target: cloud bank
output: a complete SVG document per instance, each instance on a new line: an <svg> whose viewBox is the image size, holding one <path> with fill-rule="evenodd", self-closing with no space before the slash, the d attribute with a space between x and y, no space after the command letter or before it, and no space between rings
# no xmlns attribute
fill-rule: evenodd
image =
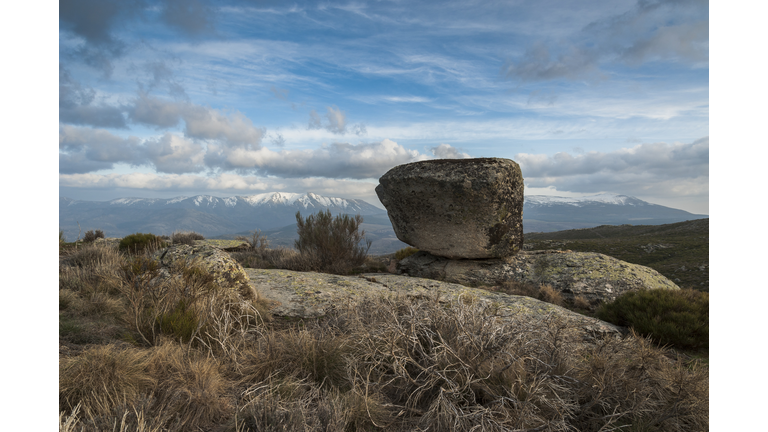
<svg viewBox="0 0 768 432"><path fill-rule="evenodd" d="M590 152L574 155L563 152L550 156L539 154L517 154L514 159L520 164L527 187L544 188L555 188L562 191L593 193L600 191L639 196L655 195L661 197L688 196L706 196L709 192L708 182L709 174L709 136L689 143L657 143L643 144L606 153L600 152Z"/></svg>

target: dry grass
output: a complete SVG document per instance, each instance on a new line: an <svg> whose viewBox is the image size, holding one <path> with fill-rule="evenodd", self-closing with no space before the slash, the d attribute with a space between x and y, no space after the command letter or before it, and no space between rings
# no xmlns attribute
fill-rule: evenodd
<svg viewBox="0 0 768 432"><path fill-rule="evenodd" d="M579 295L574 298L573 305L575 308L583 310L591 310L593 307L589 301L583 296Z"/></svg>
<svg viewBox="0 0 768 432"><path fill-rule="evenodd" d="M59 369L59 396L60 410L69 411L80 405L84 415L91 419L97 419L110 415L114 409L123 406L133 406L140 403L140 399L155 386L156 381L147 371L149 357L146 351L128 347L119 347L113 344L90 347L76 357L61 359Z"/></svg>
<svg viewBox="0 0 768 432"><path fill-rule="evenodd" d="M70 343L89 344L78 355L60 358L60 430L164 431L171 430L292 431L382 430L387 431L493 431L524 430L547 431L599 431L620 430L699 431L708 429L708 365L676 358L640 336L585 341L577 331L556 318L534 319L527 315L497 316L498 311L465 297L447 305L428 299L369 297L338 305L320 320L307 320L285 328L272 327L258 304L258 295L244 296L236 290L219 288L205 272L190 266L173 269L174 277L158 279L160 271L145 257L126 256L91 258L102 252L84 251L77 264L62 266L60 285L60 330L109 322L120 327L132 344L101 338ZM120 263L112 269L105 262Z"/></svg>
<svg viewBox="0 0 768 432"><path fill-rule="evenodd" d="M492 288L492 290L508 294L524 296L530 297L560 306L564 306L564 301L560 292L556 290L550 285L546 284L538 285L514 281L504 281L498 286Z"/></svg>

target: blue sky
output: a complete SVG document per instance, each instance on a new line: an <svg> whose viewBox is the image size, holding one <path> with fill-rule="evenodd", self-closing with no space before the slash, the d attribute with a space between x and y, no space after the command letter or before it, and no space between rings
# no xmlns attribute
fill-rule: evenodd
<svg viewBox="0 0 768 432"><path fill-rule="evenodd" d="M644 1L430 2L384 1L354 2L61 0L59 4L59 111L59 195L77 199L104 200L120 197L167 197L202 194L219 196L248 195L274 191L303 192L362 199L380 206L374 191L378 178L395 165L424 159L454 157L504 157L520 163L528 194L579 196L605 192L623 194L701 214L709 214L709 9L707 1Z"/></svg>

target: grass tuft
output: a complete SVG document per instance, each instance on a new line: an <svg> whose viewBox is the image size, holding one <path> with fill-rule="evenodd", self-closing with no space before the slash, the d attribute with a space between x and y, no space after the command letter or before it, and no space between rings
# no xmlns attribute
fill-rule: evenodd
<svg viewBox="0 0 768 432"><path fill-rule="evenodd" d="M395 252L395 259L399 261L408 257L420 251L417 248L409 246L405 248L403 248Z"/></svg>
<svg viewBox="0 0 768 432"><path fill-rule="evenodd" d="M163 240L151 233L136 233L124 237L119 243L119 250L134 254L140 254L146 252L150 252L166 246L166 244Z"/></svg>

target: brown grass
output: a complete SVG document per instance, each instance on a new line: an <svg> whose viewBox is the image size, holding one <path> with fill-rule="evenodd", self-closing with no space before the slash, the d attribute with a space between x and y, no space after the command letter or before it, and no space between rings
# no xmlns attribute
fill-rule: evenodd
<svg viewBox="0 0 768 432"><path fill-rule="evenodd" d="M543 301L560 306L564 306L564 301L560 292L556 290L550 285L547 284L537 285L531 283L527 283L514 281L504 281L499 285L491 289L493 290L507 294L531 297Z"/></svg>
<svg viewBox="0 0 768 432"><path fill-rule="evenodd" d="M593 307L589 301L583 296L580 295L575 297L573 302L573 306L579 309L586 310L591 310Z"/></svg>
<svg viewBox="0 0 768 432"><path fill-rule="evenodd" d="M569 431L648 430L700 431L708 429L708 365L679 358L634 334L624 338L585 340L577 330L553 317L534 319L527 315L497 316L498 311L466 297L444 305L432 299L364 297L337 305L321 319L301 321L291 326L273 326L258 305L258 294L251 296L217 286L206 273L192 267L178 267L169 278L157 279L160 272L147 258L120 256L117 270L102 265L108 258L82 260L83 265L63 265L60 274L60 330L109 322L120 327L132 344L102 338L83 342L81 353L60 359L60 430L158 431L163 430L318 431L380 430L388 431L505 430ZM537 287L537 295L547 296L547 287Z"/></svg>

